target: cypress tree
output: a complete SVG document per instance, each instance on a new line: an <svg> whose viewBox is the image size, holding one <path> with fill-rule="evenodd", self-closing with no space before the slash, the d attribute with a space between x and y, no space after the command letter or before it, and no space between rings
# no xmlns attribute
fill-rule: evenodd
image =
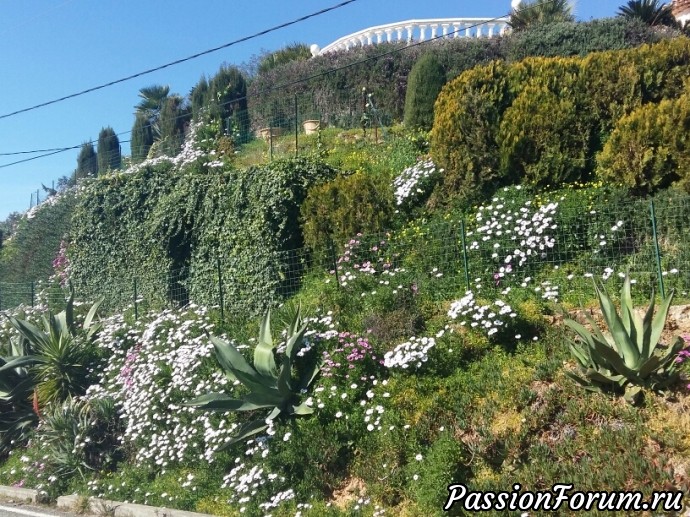
<svg viewBox="0 0 690 517"><path fill-rule="evenodd" d="M109 170L119 169L121 165L121 153L119 140L112 127L102 128L99 134L97 152L99 173L102 174Z"/></svg>
<svg viewBox="0 0 690 517"><path fill-rule="evenodd" d="M131 144L131 154L133 163L139 163L146 159L150 148L154 141L153 133L150 122L147 116L142 113L138 113L136 116L132 131Z"/></svg>
<svg viewBox="0 0 690 517"><path fill-rule="evenodd" d="M420 57L413 67L409 75L405 101L404 118L404 125L409 128L421 128L427 130L432 128L434 116L434 104L446 80L446 74L444 68L433 54L427 53Z"/></svg>
<svg viewBox="0 0 690 517"><path fill-rule="evenodd" d="M168 97L165 101L160 112L159 121L161 148L166 155L172 156L178 153L182 146L184 135L184 130L187 119L188 111L183 108L183 99L176 95Z"/></svg>
<svg viewBox="0 0 690 517"><path fill-rule="evenodd" d="M81 145L80 153L77 158L77 168L75 172L75 178L78 180L83 178L96 176L98 172L98 164L97 155L92 144L89 141Z"/></svg>
<svg viewBox="0 0 690 517"><path fill-rule="evenodd" d="M211 115L216 118L220 118L224 128L230 119L238 126L242 141L246 141L249 130L249 121L247 107L247 87L245 79L242 73L236 66L222 66L219 71L211 80L209 84L209 97Z"/></svg>
<svg viewBox="0 0 690 517"><path fill-rule="evenodd" d="M205 76L202 76L198 83L191 89L190 96L193 116L196 120L198 118L202 109L208 104L209 88L208 82Z"/></svg>

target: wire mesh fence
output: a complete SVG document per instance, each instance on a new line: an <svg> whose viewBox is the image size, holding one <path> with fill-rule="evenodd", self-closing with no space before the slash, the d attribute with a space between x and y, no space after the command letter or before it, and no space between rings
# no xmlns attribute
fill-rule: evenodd
<svg viewBox="0 0 690 517"><path fill-rule="evenodd" d="M217 308L222 315L254 313L269 305L275 305L299 292L308 281L326 282L357 295L382 285L425 293L433 299L443 300L472 291L508 293L511 289L527 289L544 299L561 300L573 293L593 292L592 277L600 279L613 288L620 285L622 277L629 274L638 285L638 292L646 297L653 288L662 294L674 289L685 297L690 290L690 246L686 230L690 225L690 196L672 196L664 201L633 200L587 209L577 206L561 206L557 203L497 202L481 208L473 217L453 219L433 226L417 227L413 225L395 232L355 236L346 243L328 245L317 251L305 248L276 252L260 262L242 263L232 250L219 250L217 258L165 272L147 271L105 272L90 285L74 285L76 292L99 293L108 311L133 310L136 315L148 308L180 307L195 303ZM0 311L19 305L35 305L39 298L54 302L64 297L65 291L55 287L47 288L35 282L17 283L0 283Z"/></svg>

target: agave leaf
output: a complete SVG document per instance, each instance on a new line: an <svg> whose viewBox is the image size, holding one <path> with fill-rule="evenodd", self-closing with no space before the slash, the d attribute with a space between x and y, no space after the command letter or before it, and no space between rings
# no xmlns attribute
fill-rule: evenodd
<svg viewBox="0 0 690 517"><path fill-rule="evenodd" d="M603 343L609 343L606 337L603 333L599 328L596 323L593 319L589 314L585 314L585 317L589 323L593 330L593 335Z"/></svg>
<svg viewBox="0 0 690 517"><path fill-rule="evenodd" d="M299 390L306 390L312 383L318 374L320 373L323 363L322 359L315 364L310 372L305 371L300 380Z"/></svg>
<svg viewBox="0 0 690 517"><path fill-rule="evenodd" d="M183 404L184 406L195 407L202 409L214 411L247 411L274 406L270 403L264 404L259 404L245 400L234 399L224 394L213 393L203 395Z"/></svg>
<svg viewBox="0 0 690 517"><path fill-rule="evenodd" d="M582 325L574 320L570 319L565 319L564 323L579 335L582 340L588 345L591 350L593 350L594 346L593 344L594 338L591 332L590 332Z"/></svg>
<svg viewBox="0 0 690 517"><path fill-rule="evenodd" d="M260 375L267 377L277 378L277 373L274 355L274 349L270 326L270 309L264 317L261 324L258 343L254 351L254 367Z"/></svg>
<svg viewBox="0 0 690 517"><path fill-rule="evenodd" d="M293 405L291 410L292 414L299 415L307 415L312 414L314 413L314 409L306 404L306 402L299 405L300 406L295 406Z"/></svg>
<svg viewBox="0 0 690 517"><path fill-rule="evenodd" d="M648 357L652 355L658 345L663 331L670 306L674 295L673 289L665 299L664 299L652 321L650 338L647 344L646 356Z"/></svg>
<svg viewBox="0 0 690 517"><path fill-rule="evenodd" d="M302 344L305 333L307 329L307 325L305 324L294 333L288 340L286 347L285 355L292 360L297 352L302 348Z"/></svg>
<svg viewBox="0 0 690 517"><path fill-rule="evenodd" d="M236 443L244 440L267 429L268 425L265 420L258 419L249 422L243 425L235 436L220 447L219 450L223 450Z"/></svg>
<svg viewBox="0 0 690 517"><path fill-rule="evenodd" d="M277 387L280 394L284 397L289 397L292 393L291 377L292 371L291 360L287 355L282 358L282 363L280 372L277 383Z"/></svg>
<svg viewBox="0 0 690 517"><path fill-rule="evenodd" d="M252 368L239 351L231 344L217 337L210 337L216 352L216 356L223 370L235 380L237 380L236 371L239 370L243 371L248 375L256 375L256 371Z"/></svg>
<svg viewBox="0 0 690 517"><path fill-rule="evenodd" d="M33 348L38 344L46 344L47 337L45 333L32 324L24 320L21 320L11 317L10 320L12 324L19 332L23 338L27 341L31 348Z"/></svg>
<svg viewBox="0 0 690 517"><path fill-rule="evenodd" d="M45 362L40 356L30 355L25 356L21 356L10 361L0 367L0 373L10 370L14 370L16 368L20 368L28 366L32 366L36 364L40 364Z"/></svg>
<svg viewBox="0 0 690 517"><path fill-rule="evenodd" d="M586 389L590 391L601 392L601 388L599 386L593 385L591 381L585 378L581 377L574 372L570 370L566 370L565 373L566 375Z"/></svg>
<svg viewBox="0 0 690 517"><path fill-rule="evenodd" d="M624 398L630 404L634 405L638 403L642 395L642 389L638 386L628 386L625 391Z"/></svg>
<svg viewBox="0 0 690 517"><path fill-rule="evenodd" d="M629 275L626 275L624 283L621 292L621 312L623 324L631 340L636 346L640 355L644 350L644 328L639 317L635 312L632 300L631 289L631 283Z"/></svg>
<svg viewBox="0 0 690 517"><path fill-rule="evenodd" d="M623 375L616 375L612 376L606 375L596 370L592 369L588 369L585 374L587 378L593 381L606 385L621 385L625 383L626 379Z"/></svg>
<svg viewBox="0 0 690 517"><path fill-rule="evenodd" d="M641 379L645 379L663 364L661 356L657 354L655 354L644 362L643 362L639 369L639 375Z"/></svg>
<svg viewBox="0 0 690 517"><path fill-rule="evenodd" d="M588 354L586 348L578 346L572 341L568 340L569 349L582 368L586 368L590 367L592 363L591 358Z"/></svg>
<svg viewBox="0 0 690 517"><path fill-rule="evenodd" d="M99 308L106 298L102 297L94 303L87 314L84 321L83 326L83 330L89 332L92 327L94 318Z"/></svg>
<svg viewBox="0 0 690 517"><path fill-rule="evenodd" d="M598 340L594 340L595 351L598 357L594 362L601 365L602 360L609 364L612 370L622 375L631 380L637 379L637 375L635 371L627 366L616 350Z"/></svg>
<svg viewBox="0 0 690 517"><path fill-rule="evenodd" d="M301 311L301 302L300 302L297 309L297 312L293 321L292 321L288 330L288 337L290 337L297 333L299 328L302 324Z"/></svg>
<svg viewBox="0 0 690 517"><path fill-rule="evenodd" d="M595 284L595 286L599 299L601 309L605 320L612 335L618 353L622 356L626 366L633 369L639 363L640 354L635 343L633 343L630 336L626 331L613 303L607 293L601 288Z"/></svg>

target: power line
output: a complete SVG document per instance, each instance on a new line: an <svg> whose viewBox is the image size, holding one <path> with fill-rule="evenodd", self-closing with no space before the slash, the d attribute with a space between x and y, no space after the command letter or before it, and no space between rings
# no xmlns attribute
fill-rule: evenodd
<svg viewBox="0 0 690 517"><path fill-rule="evenodd" d="M217 47L200 52L187 57L183 58L119 79L52 100L14 111L6 114L0 115L0 119L8 118L23 113L41 108L83 95L118 84L176 65L207 55L256 38L296 24L356 2L358 0L346 0L338 4L309 14L244 37L235 40Z"/></svg>
<svg viewBox="0 0 690 517"><path fill-rule="evenodd" d="M265 88L258 92L258 95L279 89L310 81L320 77L379 59L396 53L405 51L409 49L443 39L458 33L475 28L486 23L496 22L504 19L511 14L510 13L482 21L453 31L449 31L447 34L434 37L413 43L409 43L404 47L398 48L367 58L321 72L307 77ZM49 156L74 149L80 148L83 144L57 149L52 152L38 156L13 162L13 163L0 165L0 169ZM246 96L214 105L220 107L248 99ZM126 135L133 131L130 130L117 133L116 136ZM183 114L173 118L175 119L188 117L188 114ZM42 152L39 150L35 151L25 151L22 153ZM16 153L0 153L0 156L14 154ZM341 6L356 0L352 0L338 5ZM551 3L557 0L549 0L543 3ZM96 141L86 142L89 143L96 143ZM328 9L338 8L337 6ZM0 116L1 119L6 116ZM295 22L288 22L291 24Z"/></svg>

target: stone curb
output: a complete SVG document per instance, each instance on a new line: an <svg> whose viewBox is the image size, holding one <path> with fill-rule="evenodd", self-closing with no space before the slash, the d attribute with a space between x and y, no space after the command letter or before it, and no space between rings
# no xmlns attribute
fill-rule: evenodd
<svg viewBox="0 0 690 517"><path fill-rule="evenodd" d="M38 490L31 489L0 485L0 497L7 498L18 501L29 501L33 503L39 503L44 501L45 499L39 495Z"/></svg>
<svg viewBox="0 0 690 517"><path fill-rule="evenodd" d="M211 517L206 514L152 506L100 499L90 497L88 500L88 509L89 513L100 515L106 515L116 517ZM83 509L86 505L82 496L74 495L62 496L57 498L57 508L67 510Z"/></svg>

